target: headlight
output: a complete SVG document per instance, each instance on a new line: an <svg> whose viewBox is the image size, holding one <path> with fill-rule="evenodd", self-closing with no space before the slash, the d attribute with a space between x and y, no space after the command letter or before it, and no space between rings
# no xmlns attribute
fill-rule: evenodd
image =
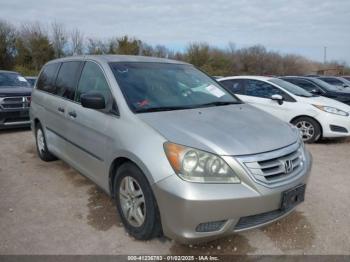
<svg viewBox="0 0 350 262"><path fill-rule="evenodd" d="M349 116L349 113L348 113L344 111L333 107L328 106L316 105L312 105L319 109L325 112L338 115L345 116Z"/></svg>
<svg viewBox="0 0 350 262"><path fill-rule="evenodd" d="M165 153L170 163L177 175L179 175L182 179L193 182L212 183L240 183L240 180L237 176L233 171L222 158L214 154L188 147L168 142L164 144Z"/></svg>

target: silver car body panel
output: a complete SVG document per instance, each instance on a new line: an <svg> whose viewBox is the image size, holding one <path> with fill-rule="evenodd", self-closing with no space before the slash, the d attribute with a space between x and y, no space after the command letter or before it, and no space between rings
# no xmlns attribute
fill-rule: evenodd
<svg viewBox="0 0 350 262"><path fill-rule="evenodd" d="M168 140L172 142L192 147L221 155L243 155L252 154L252 152L259 153L271 151L294 143L297 139L298 133L294 132L288 124L283 125L278 119L251 106L246 104L240 104L236 105L231 105L188 110L181 110L155 113L139 114L139 118L154 128ZM276 124L280 125L278 129L271 129L271 126L275 126ZM275 139L277 135L280 139ZM255 123L255 125L248 124Z"/></svg>
<svg viewBox="0 0 350 262"><path fill-rule="evenodd" d="M122 61L173 63L184 63L165 59L131 56L83 56L55 60L48 63L77 60L97 63L103 72L110 88L114 100L117 105L119 114L112 114L106 111L100 111L84 108L78 103L38 90L34 87L30 112L32 126L34 131L35 121L40 121L44 129L47 142L50 151L92 180L111 195L110 179L113 164L116 159L126 159L135 163L143 172L151 185L159 207L164 234L181 242L202 241L233 233L235 226L241 217L277 210L281 203L281 196L283 191L306 183L311 166L310 156L306 154L303 168L298 174L283 182L272 186L257 182L245 165L247 159L251 162L258 161L261 156L281 157L285 151L295 147L299 140L297 132L281 121L251 106L244 104L164 112L134 114L129 108L108 63ZM175 174L164 152L164 143L168 141L185 145L214 153L221 156L242 181L238 184L211 184L187 182ZM218 220L226 220L225 224L219 231L202 233L195 230L198 224ZM68 115L70 111L76 111L76 119ZM64 113L57 110L63 108Z"/></svg>

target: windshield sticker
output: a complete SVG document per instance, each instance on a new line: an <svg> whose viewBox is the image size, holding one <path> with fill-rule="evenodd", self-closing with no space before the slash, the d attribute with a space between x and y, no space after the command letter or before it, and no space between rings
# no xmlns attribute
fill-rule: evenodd
<svg viewBox="0 0 350 262"><path fill-rule="evenodd" d="M217 97L221 97L225 95L225 93L217 87L213 85L210 85L206 87L206 90L211 94Z"/></svg>
<svg viewBox="0 0 350 262"><path fill-rule="evenodd" d="M23 82L27 82L27 81L24 77L20 76L17 77L19 81Z"/></svg>

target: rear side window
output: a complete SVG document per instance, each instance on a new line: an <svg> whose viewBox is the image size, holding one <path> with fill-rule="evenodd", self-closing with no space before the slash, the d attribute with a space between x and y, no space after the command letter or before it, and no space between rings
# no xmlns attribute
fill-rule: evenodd
<svg viewBox="0 0 350 262"><path fill-rule="evenodd" d="M244 94L244 80L240 80L239 79L235 80L225 80L220 82L226 89L235 94Z"/></svg>
<svg viewBox="0 0 350 262"><path fill-rule="evenodd" d="M75 90L78 80L80 76L81 66L82 63L78 61L72 61L68 62L64 62L61 66L56 80L56 94L62 97L72 100L74 100Z"/></svg>
<svg viewBox="0 0 350 262"><path fill-rule="evenodd" d="M257 80L246 80L247 82L245 93L245 95L263 98L271 98L272 95L276 95L276 94L280 95L285 96L285 93L281 90L265 82Z"/></svg>
<svg viewBox="0 0 350 262"><path fill-rule="evenodd" d="M307 91L319 90L319 88L317 86L310 82L306 80L299 79L295 79L297 80L293 80L295 81L291 83L298 85L297 86L301 87Z"/></svg>
<svg viewBox="0 0 350 262"><path fill-rule="evenodd" d="M339 85L339 86L343 85L343 82L337 79L331 78L319 78L322 80L330 84L335 85Z"/></svg>
<svg viewBox="0 0 350 262"><path fill-rule="evenodd" d="M45 66L43 70L38 79L37 84L37 89L40 90L51 93L55 93L56 91L55 85L55 81L57 73L58 68L60 64L61 63L53 63Z"/></svg>

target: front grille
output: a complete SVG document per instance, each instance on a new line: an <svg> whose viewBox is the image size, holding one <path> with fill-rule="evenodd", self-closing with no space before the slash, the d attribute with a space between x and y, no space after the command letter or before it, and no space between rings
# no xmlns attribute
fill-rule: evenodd
<svg viewBox="0 0 350 262"><path fill-rule="evenodd" d="M4 109L20 109L29 108L30 104L31 97L29 96L22 96L18 97L10 97L0 98L0 107Z"/></svg>
<svg viewBox="0 0 350 262"><path fill-rule="evenodd" d="M290 210L277 210L273 211L264 213L240 218L238 222L235 226L234 230L237 231L253 227L267 223L280 217L290 211Z"/></svg>
<svg viewBox="0 0 350 262"><path fill-rule="evenodd" d="M251 176L257 181L263 184L268 185L278 185L300 174L304 167L304 155L302 147L300 144L296 144L284 149L266 153L256 155L247 157L239 157L238 159L241 163L248 171Z"/></svg>

